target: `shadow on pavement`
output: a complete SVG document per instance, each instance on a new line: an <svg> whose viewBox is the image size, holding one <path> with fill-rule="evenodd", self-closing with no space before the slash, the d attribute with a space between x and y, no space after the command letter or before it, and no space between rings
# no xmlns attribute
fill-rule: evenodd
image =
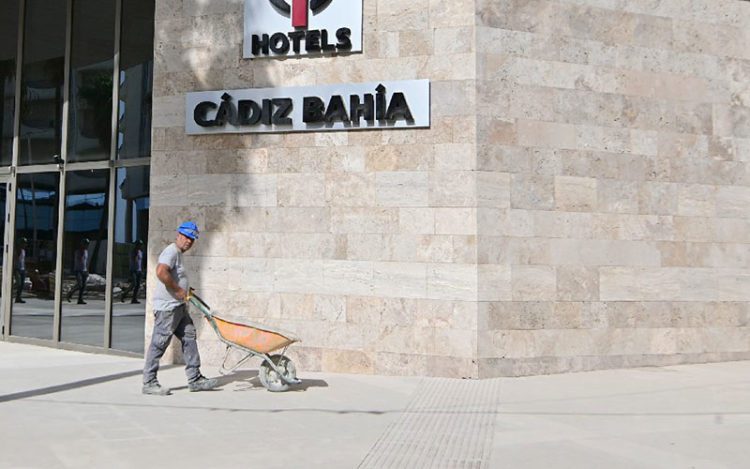
<svg viewBox="0 0 750 469"><path fill-rule="evenodd" d="M57 393L85 387L139 375L144 372L140 368L136 370L98 377L57 385L36 389L3 395L0 395L0 403Z"/></svg>
<svg viewBox="0 0 750 469"><path fill-rule="evenodd" d="M214 390L218 391L227 385L234 383L238 383L237 388L232 391L252 391L265 389L260 382L257 370L239 370L226 375L221 375L216 377L219 383L218 387ZM324 380L306 379L302 379L302 383L295 386L291 386L286 392L303 392L310 388L321 387L328 387L328 383ZM171 391L178 391L187 389L187 386L171 387Z"/></svg>

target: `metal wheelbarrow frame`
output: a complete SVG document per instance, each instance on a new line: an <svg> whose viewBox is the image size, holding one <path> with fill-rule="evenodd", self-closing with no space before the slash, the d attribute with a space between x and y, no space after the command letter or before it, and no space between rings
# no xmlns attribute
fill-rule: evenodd
<svg viewBox="0 0 750 469"><path fill-rule="evenodd" d="M219 338L226 346L225 356L219 371L225 375L234 371L250 358L257 357L262 360L259 370L260 381L267 390L274 392L286 391L290 385L297 385L302 382L296 376L296 368L293 363L285 354L288 346L301 340L290 333L273 328L255 324L241 323L227 320L215 315L207 303L200 298L191 287L185 301L196 307L203 315ZM245 355L231 367L227 367L227 360L232 349L237 349ZM280 354L269 355L270 353L282 349Z"/></svg>

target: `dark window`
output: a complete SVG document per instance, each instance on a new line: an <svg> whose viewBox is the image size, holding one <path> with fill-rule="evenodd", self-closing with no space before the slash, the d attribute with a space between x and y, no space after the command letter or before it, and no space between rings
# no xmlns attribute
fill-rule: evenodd
<svg viewBox="0 0 750 469"><path fill-rule="evenodd" d="M74 0L73 7L71 57L68 136L68 161L73 162L109 159L111 150L112 117L113 70L114 64L115 0Z"/></svg>
<svg viewBox="0 0 750 469"><path fill-rule="evenodd" d="M61 145L64 74L64 61L66 37L66 0L27 0L25 13L24 52L22 74L20 144L19 165L52 163L54 155L60 154Z"/></svg>
<svg viewBox="0 0 750 469"><path fill-rule="evenodd" d="M11 164L15 109L16 67L17 48L18 0L0 0L0 50L0 166L7 166Z"/></svg>
<svg viewBox="0 0 750 469"><path fill-rule="evenodd" d="M154 0L132 0L123 2L119 84L119 128L117 154L119 159L150 157L151 137L153 59L154 21Z"/></svg>
<svg viewBox="0 0 750 469"><path fill-rule="evenodd" d="M113 288L112 349L142 353L144 348L145 303L146 293L146 257L148 240L149 190L149 167L121 168L117 170L115 209L115 218L113 280Z"/></svg>
<svg viewBox="0 0 750 469"><path fill-rule="evenodd" d="M30 174L19 175L17 179L15 225L15 245L13 249L13 305L11 319L11 335L43 339L51 339L53 334L53 321L58 219L59 173L54 173Z"/></svg>

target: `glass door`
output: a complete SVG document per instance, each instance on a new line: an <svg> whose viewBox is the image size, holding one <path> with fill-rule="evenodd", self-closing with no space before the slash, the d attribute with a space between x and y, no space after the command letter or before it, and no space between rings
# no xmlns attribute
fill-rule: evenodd
<svg viewBox="0 0 750 469"><path fill-rule="evenodd" d="M12 301L10 332L15 336L51 340L53 336L54 318L54 303L57 247L59 183L61 179L59 173L33 173L17 175L15 222L15 239L14 246L10 247L13 280L11 294L8 301Z"/></svg>
<svg viewBox="0 0 750 469"><path fill-rule="evenodd" d="M83 345L104 346L105 331L107 254L109 238L108 227L109 185L109 168L66 172L66 185L62 265L59 270L62 277L61 341Z"/></svg>
<svg viewBox="0 0 750 469"><path fill-rule="evenodd" d="M146 256L148 240L149 190L149 166L119 168L116 172L115 220L113 242L114 247L113 264L113 308L111 345L113 349L141 353L144 348L144 334L146 303Z"/></svg>

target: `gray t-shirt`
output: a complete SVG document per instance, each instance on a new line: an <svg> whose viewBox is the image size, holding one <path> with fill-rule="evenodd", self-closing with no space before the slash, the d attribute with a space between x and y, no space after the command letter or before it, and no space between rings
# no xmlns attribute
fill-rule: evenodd
<svg viewBox="0 0 750 469"><path fill-rule="evenodd" d="M162 251L158 259L158 264L164 264L170 268L171 276L180 287L187 291L189 286L185 269L183 265L183 259L182 252L177 248L176 244L172 243ZM175 298L162 282L157 280L155 291L153 297L153 309L156 311L165 311L172 310L183 304L183 302Z"/></svg>

